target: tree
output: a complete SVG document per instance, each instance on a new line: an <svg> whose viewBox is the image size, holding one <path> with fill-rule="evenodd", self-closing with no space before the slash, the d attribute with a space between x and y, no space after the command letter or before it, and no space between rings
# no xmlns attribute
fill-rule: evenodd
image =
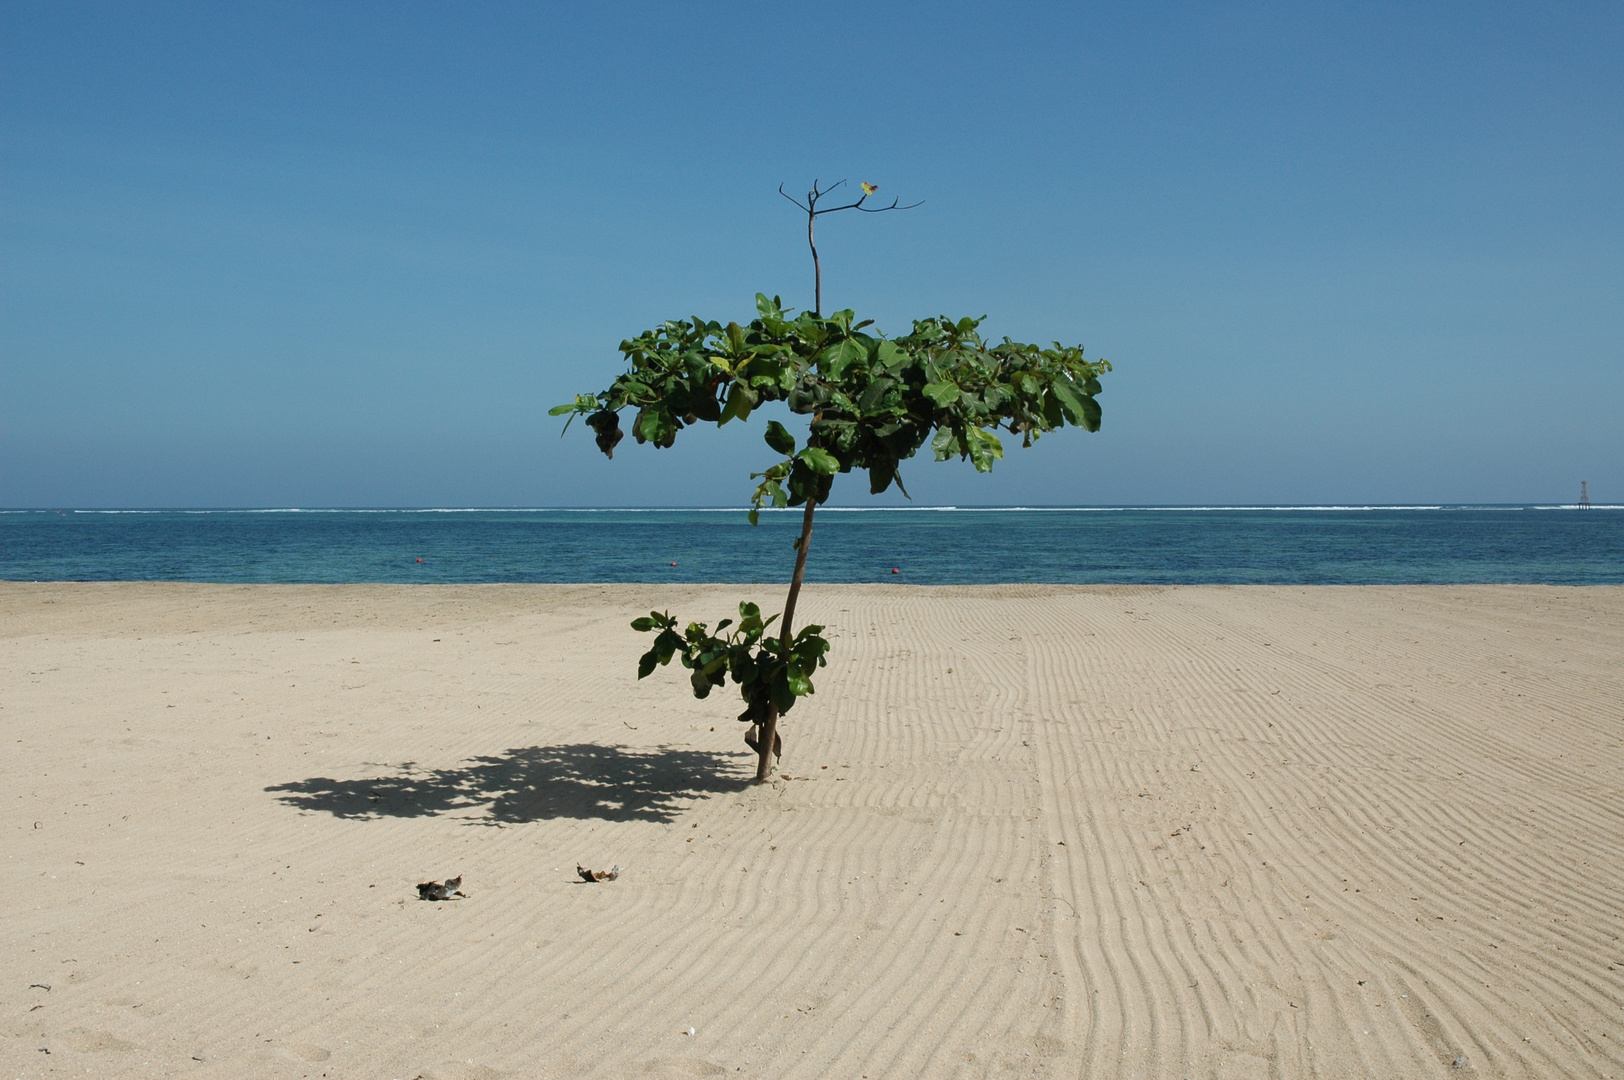
<svg viewBox="0 0 1624 1080"><path fill-rule="evenodd" d="M865 207L875 188L865 182L863 197L846 206L818 208L818 201L840 185L820 190L816 181L805 203L792 199L807 215L815 278L815 310L791 316L777 296L756 295L756 317L744 326L695 318L667 322L619 344L629 368L606 389L552 409L551 415L583 415L601 450L610 458L623 437L620 411L634 407L633 440L669 448L681 430L701 423L728 424L776 401L812 419L803 445L776 419L767 423L764 441L781 459L758 474L748 519L755 525L762 507L804 506L793 574L776 638L767 634L775 620L752 603L740 604L739 620L680 625L670 613L652 612L631 626L658 635L639 663L639 679L678 656L699 699L732 677L745 701L746 741L759 756L757 782L765 782L782 747L777 720L814 689L812 679L830 647L817 624L793 630L817 506L828 499L835 476L857 470L867 473L872 494L903 485L898 467L928 442L936 460L968 459L978 472L989 472L1004 453L998 430L1020 436L1023 446L1068 424L1097 432L1100 423L1099 376L1111 368L1106 360L1086 360L1081 347L985 341L978 331L983 319L940 316L914 321L909 334L889 339L847 310L821 315L821 271L813 230L817 216L840 210L882 211L909 207Z"/></svg>

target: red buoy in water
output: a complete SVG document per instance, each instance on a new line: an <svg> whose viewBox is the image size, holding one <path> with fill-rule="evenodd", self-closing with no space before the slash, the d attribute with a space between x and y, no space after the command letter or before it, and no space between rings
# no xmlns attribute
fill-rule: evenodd
<svg viewBox="0 0 1624 1080"><path fill-rule="evenodd" d="M424 559L420 558L417 558L416 561L418 563L422 563Z"/></svg>
<svg viewBox="0 0 1624 1080"><path fill-rule="evenodd" d="M893 567L891 571L892 574L897 574L900 572L898 568Z"/></svg>
<svg viewBox="0 0 1624 1080"><path fill-rule="evenodd" d="M678 565L676 561L673 561L669 564L674 567Z"/></svg>

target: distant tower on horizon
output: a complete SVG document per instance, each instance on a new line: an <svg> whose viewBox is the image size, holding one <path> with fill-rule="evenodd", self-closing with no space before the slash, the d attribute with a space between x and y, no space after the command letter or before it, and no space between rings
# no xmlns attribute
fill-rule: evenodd
<svg viewBox="0 0 1624 1080"><path fill-rule="evenodd" d="M1588 496L1587 485L1587 481L1581 480L1581 491L1578 508L1582 510L1587 510L1591 509L1591 504Z"/></svg>

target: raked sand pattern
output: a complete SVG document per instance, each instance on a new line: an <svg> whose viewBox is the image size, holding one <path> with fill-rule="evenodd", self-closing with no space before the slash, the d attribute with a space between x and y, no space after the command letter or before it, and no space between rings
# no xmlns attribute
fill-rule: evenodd
<svg viewBox="0 0 1624 1080"><path fill-rule="evenodd" d="M782 774L755 789L732 691L697 703L679 670L632 680L643 638L625 624L651 606L715 620L744 597L778 605L780 587L0 585L0 823L8 897L0 914L0 1076L411 1077L1624 1077L1624 587L810 588L802 617L828 624L835 651L817 692L788 717ZM421 902L416 883L460 874L468 899ZM623 868L617 882L583 883L575 865Z"/></svg>

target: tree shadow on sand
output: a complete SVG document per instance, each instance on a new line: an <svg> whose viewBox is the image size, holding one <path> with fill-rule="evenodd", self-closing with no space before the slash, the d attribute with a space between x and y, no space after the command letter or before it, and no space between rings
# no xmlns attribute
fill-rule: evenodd
<svg viewBox="0 0 1624 1080"><path fill-rule="evenodd" d="M502 755L473 758L462 767L424 771L409 762L399 766L399 775L349 780L315 777L265 788L282 801L301 810L320 811L342 818L363 820L387 817L424 817L486 808L489 824L507 824L561 818L668 823L693 800L706 795L743 790L750 780L737 755L705 751L659 748L650 750L593 744L514 748Z"/></svg>

